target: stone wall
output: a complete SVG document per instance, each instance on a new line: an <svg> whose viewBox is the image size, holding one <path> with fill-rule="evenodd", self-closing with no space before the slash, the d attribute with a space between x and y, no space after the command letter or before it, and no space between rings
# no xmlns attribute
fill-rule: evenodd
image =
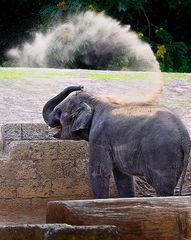
<svg viewBox="0 0 191 240"><path fill-rule="evenodd" d="M0 159L0 202L4 199L12 199L16 203L18 199L25 201L35 202L35 199L40 199L41 203L45 203L49 200L54 199L84 199L92 197L89 191L88 176L88 144L84 141L64 141L54 140L53 135L53 131L43 124L6 124L1 126L1 133L0 150L1 154Z"/></svg>
<svg viewBox="0 0 191 240"><path fill-rule="evenodd" d="M44 124L31 124L23 123L21 124L5 124L1 126L0 157L0 206L6 202L7 206L13 204L14 206L21 201L23 204L28 206L37 204L46 205L47 201L61 199L86 199L91 197L88 174L88 143L84 141L60 141L53 138L54 131L50 129ZM153 189L141 179L137 179L137 188L138 196L150 196L154 195ZM191 174L189 167L185 185L184 186L183 194L186 195L191 192L190 178ZM116 196L116 191L113 179L111 180L110 197Z"/></svg>

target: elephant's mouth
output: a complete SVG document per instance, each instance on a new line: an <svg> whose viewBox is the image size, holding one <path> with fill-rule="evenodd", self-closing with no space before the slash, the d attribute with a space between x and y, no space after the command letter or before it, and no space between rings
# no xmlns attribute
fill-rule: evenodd
<svg viewBox="0 0 191 240"><path fill-rule="evenodd" d="M53 128L57 131L53 136L55 138L60 139L61 138L62 126L57 126Z"/></svg>

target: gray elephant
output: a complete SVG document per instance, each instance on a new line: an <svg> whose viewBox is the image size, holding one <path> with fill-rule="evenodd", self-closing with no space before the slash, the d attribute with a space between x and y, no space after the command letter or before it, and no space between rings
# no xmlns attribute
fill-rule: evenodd
<svg viewBox="0 0 191 240"><path fill-rule="evenodd" d="M191 144L189 135L183 123L171 111L166 108L155 105L147 104L135 104L123 105L108 103L94 97L82 90L82 86L72 86L67 88L55 97L48 101L43 108L43 117L46 123L51 127L58 127L58 132L55 137L61 139L67 139L78 140L83 139L89 142L90 153L89 168L89 173L92 192L94 198L109 198L109 182L112 171L115 179L119 197L135 197L134 176L143 176L146 180L155 190L157 196L170 196L174 195L174 190L181 175L181 179L180 194L181 192L183 183L189 159ZM76 93L68 97L69 93L76 91Z"/></svg>

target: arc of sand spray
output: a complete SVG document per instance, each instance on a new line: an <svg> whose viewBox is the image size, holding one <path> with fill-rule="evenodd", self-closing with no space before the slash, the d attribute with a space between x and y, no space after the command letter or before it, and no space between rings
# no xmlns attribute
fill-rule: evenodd
<svg viewBox="0 0 191 240"><path fill-rule="evenodd" d="M98 14L91 11L84 12L69 16L64 23L55 26L45 34L41 33L37 33L33 41L24 43L20 46L9 50L7 54L10 59L19 66L34 67L74 68L79 68L79 67L91 69L110 69L111 60L121 57L129 59L126 68L131 71L139 71L150 72L146 76L144 83L139 89L142 88L140 93L135 85L135 93L128 96L127 90L124 99L116 92L112 97L112 101L117 102L151 102L157 99L161 93L163 88L162 73L161 75L159 64L150 46L141 40L139 38L135 32L131 31L129 25L121 25L118 21L107 16L103 13ZM142 84L141 81L136 80L138 85Z"/></svg>

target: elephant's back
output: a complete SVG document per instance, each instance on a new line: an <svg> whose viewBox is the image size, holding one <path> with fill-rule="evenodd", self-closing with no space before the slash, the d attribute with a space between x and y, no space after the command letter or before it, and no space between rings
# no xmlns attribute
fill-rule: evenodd
<svg viewBox="0 0 191 240"><path fill-rule="evenodd" d="M152 145L155 149L164 149L162 150L163 152L166 148L166 154L170 154L178 156L182 155L189 153L191 144L190 143L190 137L185 125L183 123L179 117L174 114L170 111L165 111L165 107L163 111L157 111L153 116L149 117L145 124L143 132L144 132L144 141L141 142L145 149L145 144L149 144L149 149L150 149Z"/></svg>
<svg viewBox="0 0 191 240"><path fill-rule="evenodd" d="M130 104L121 107L117 107L112 110L112 114L115 115L121 115L129 117L138 116L152 116L159 112L163 112L170 113L172 112L167 108L162 106L157 105L145 104Z"/></svg>
<svg viewBox="0 0 191 240"><path fill-rule="evenodd" d="M178 117L167 108L162 106L154 105L144 104L142 105L132 105L120 107L113 109L109 121L107 118L107 122L109 126L108 131L111 130L111 125L115 126L111 131L118 132L118 139L128 140L135 139L140 142L142 139L146 139L150 142L155 141L157 142L160 141L164 143L173 142L180 142L183 136L189 139L189 135L186 128L182 122L179 117Z"/></svg>

